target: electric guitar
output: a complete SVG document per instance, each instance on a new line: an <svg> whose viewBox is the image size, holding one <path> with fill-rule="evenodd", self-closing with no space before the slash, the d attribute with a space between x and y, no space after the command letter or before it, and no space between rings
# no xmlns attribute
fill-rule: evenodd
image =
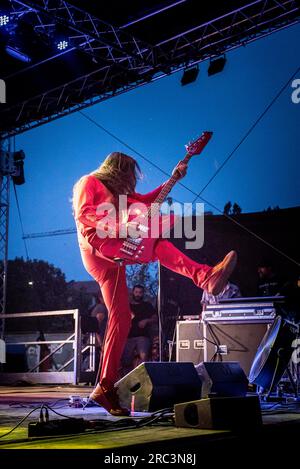
<svg viewBox="0 0 300 469"><path fill-rule="evenodd" d="M148 226L138 223L138 230L141 235L137 237L117 238L107 238L105 243L102 245L101 250L102 255L120 264L133 264L149 262L153 255L154 245L158 237L151 237ZM165 184L156 198L149 207L143 216L148 220L159 215L160 207L173 187L179 179L175 172ZM182 162L188 163L192 156L200 154L212 136L212 131L204 131L200 137L193 142L191 142L185 146L187 152ZM130 206L129 213L130 215Z"/></svg>

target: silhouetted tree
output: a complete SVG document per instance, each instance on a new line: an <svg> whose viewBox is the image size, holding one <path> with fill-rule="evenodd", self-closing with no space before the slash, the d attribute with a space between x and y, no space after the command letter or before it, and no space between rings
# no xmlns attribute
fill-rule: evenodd
<svg viewBox="0 0 300 469"><path fill-rule="evenodd" d="M280 208L277 204L277 206L273 206L275 207L268 206L268 208L263 211L271 212L280 210Z"/></svg>
<svg viewBox="0 0 300 469"><path fill-rule="evenodd" d="M22 258L16 258L8 261L7 282L7 313L14 313L51 310L64 308L67 297L67 283L64 275L61 270L41 260L25 260Z"/></svg>
<svg viewBox="0 0 300 469"><path fill-rule="evenodd" d="M242 212L242 208L235 202L232 206L232 204L230 201L225 204L223 212L226 215L236 215L241 213Z"/></svg>
<svg viewBox="0 0 300 469"><path fill-rule="evenodd" d="M242 211L241 207L236 203L235 202L232 208L232 213L233 215L237 215L241 213Z"/></svg>
<svg viewBox="0 0 300 469"><path fill-rule="evenodd" d="M225 204L223 212L225 215L229 215L231 211L232 205L233 204L229 201Z"/></svg>
<svg viewBox="0 0 300 469"><path fill-rule="evenodd" d="M73 309L85 310L88 306L90 299L87 295L73 288L72 282L68 283L65 278L65 274L58 268L42 260L25 260L22 258L16 258L8 261L7 280L7 298L6 309L7 313L37 312L58 310ZM47 324L50 323L52 328L56 330L63 328L65 323L64 316L54 316L48 318ZM36 320L36 330L44 330L40 321Z"/></svg>

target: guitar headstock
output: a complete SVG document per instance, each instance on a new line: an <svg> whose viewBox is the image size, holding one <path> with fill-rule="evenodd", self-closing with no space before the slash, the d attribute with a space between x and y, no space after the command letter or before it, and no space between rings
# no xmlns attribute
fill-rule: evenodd
<svg viewBox="0 0 300 469"><path fill-rule="evenodd" d="M187 144L185 146L187 153L191 156L198 154L200 154L203 149L206 145L212 136L213 132L209 131L204 131L201 136L194 141Z"/></svg>

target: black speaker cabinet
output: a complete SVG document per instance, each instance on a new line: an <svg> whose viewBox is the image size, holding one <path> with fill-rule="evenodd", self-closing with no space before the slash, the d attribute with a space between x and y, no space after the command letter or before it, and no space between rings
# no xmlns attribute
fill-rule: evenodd
<svg viewBox="0 0 300 469"><path fill-rule="evenodd" d="M203 334L205 338L204 362L215 361L238 361L248 377L255 356L262 339L268 329L269 324L265 323L207 323L203 322Z"/></svg>
<svg viewBox="0 0 300 469"><path fill-rule="evenodd" d="M209 399L204 399L192 402L186 402L175 405L175 426L180 427L199 428L204 429L243 430L252 431L258 428L262 425L262 420L259 400L258 396L249 396L245 397L221 397Z"/></svg>
<svg viewBox="0 0 300 469"><path fill-rule="evenodd" d="M144 362L129 373L116 383L120 404L128 408L134 408L135 411L142 411L150 412L165 408L172 407L177 403L201 398L201 380L197 372L193 363L159 362Z"/></svg>
<svg viewBox="0 0 300 469"><path fill-rule="evenodd" d="M213 397L242 397L246 396L248 388L248 380L243 370L238 362L203 362L195 366L202 383L202 389L201 394L202 398Z"/></svg>

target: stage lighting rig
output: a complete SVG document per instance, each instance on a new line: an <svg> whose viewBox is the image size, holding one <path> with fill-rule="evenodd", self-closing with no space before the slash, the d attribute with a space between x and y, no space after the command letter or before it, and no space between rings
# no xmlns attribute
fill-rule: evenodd
<svg viewBox="0 0 300 469"><path fill-rule="evenodd" d="M210 76L221 72L222 71L223 71L226 61L226 59L225 54L224 56L218 57L210 60L210 64L208 70L208 76Z"/></svg>
<svg viewBox="0 0 300 469"><path fill-rule="evenodd" d="M58 42L57 45L57 49L60 50L64 50L68 48L69 44L67 40L62 40Z"/></svg>
<svg viewBox="0 0 300 469"><path fill-rule="evenodd" d="M26 63L30 63L31 62L31 58L25 53L16 46L11 45L7 45L5 48L7 54L14 58L18 60Z"/></svg>
<svg viewBox="0 0 300 469"><path fill-rule="evenodd" d="M25 183L24 168L24 164L25 154L23 150L19 150L21 151L14 152L14 167L15 169L13 175L12 173L12 178L15 185L21 185Z"/></svg>
<svg viewBox="0 0 300 469"><path fill-rule="evenodd" d="M197 77L199 73L199 67L198 65L193 67L187 68L185 69L183 75L181 79L181 85L184 86L193 82L196 81Z"/></svg>
<svg viewBox="0 0 300 469"><path fill-rule="evenodd" d="M24 164L25 154L23 150L15 151L17 152L12 152L1 149L0 152L0 176L12 176L13 182L17 185L21 185L25 183L24 170Z"/></svg>
<svg viewBox="0 0 300 469"><path fill-rule="evenodd" d="M71 44L70 37L70 32L67 27L59 23L55 24L51 34L52 38L53 41L57 50L62 51L63 51L69 48Z"/></svg>
<svg viewBox="0 0 300 469"><path fill-rule="evenodd" d="M36 48L36 37L33 26L28 20L30 19L28 15L26 15L26 20L23 18L15 16L7 25L5 29L5 33L3 36L5 46L4 48L7 54L21 62L27 63L31 63L33 60L32 55Z"/></svg>
<svg viewBox="0 0 300 469"><path fill-rule="evenodd" d="M0 17L0 27L6 26L9 22L10 21L10 17L9 16L5 14L1 14Z"/></svg>

